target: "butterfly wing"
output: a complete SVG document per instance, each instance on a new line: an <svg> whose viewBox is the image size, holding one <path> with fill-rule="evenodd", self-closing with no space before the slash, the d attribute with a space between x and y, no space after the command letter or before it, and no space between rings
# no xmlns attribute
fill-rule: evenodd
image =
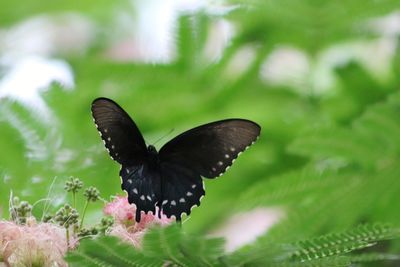
<svg viewBox="0 0 400 267"><path fill-rule="evenodd" d="M111 157L116 161L122 165L120 172L120 176L122 180L121 188L128 192L128 199L129 203L133 203L137 206L136 220L140 221L141 211L147 212L151 211L155 214L155 206L159 198L161 184L159 171L151 166L148 158L148 154L144 139L137 126L127 113L117 104L112 100L105 98L98 98L92 102L92 114L97 128Z"/></svg>
<svg viewBox="0 0 400 267"><path fill-rule="evenodd" d="M138 166L128 167L123 166L120 171L120 176L122 179L122 183L121 187L128 193L128 202L136 204L136 214L135 218L138 223L141 219L141 211L147 213L150 211L154 214L156 213L155 208L156 204L159 202L161 190L161 178L160 173L157 168L154 168L147 163Z"/></svg>
<svg viewBox="0 0 400 267"><path fill-rule="evenodd" d="M190 214L192 206L199 206L201 197L205 195L203 182L201 176L196 171L178 163L164 162L161 165L161 173L162 177L161 184L161 194L160 199L163 200L159 204L164 214L168 217L175 216L177 221L180 221L182 213Z"/></svg>
<svg viewBox="0 0 400 267"><path fill-rule="evenodd" d="M108 151L111 157L122 165L125 166L130 166L142 164L146 160L147 151L144 139L137 126L130 117L120 106L110 99L104 98L98 98L93 101L91 109L95 124Z"/></svg>
<svg viewBox="0 0 400 267"><path fill-rule="evenodd" d="M259 125L251 121L242 119L229 119L210 123L194 128L179 135L170 141L162 147L159 153L162 177L161 194L161 198L165 204L161 205L166 216L176 216L179 220L182 212L189 214L192 206L199 205L201 196L205 195L201 177L214 178L223 174L232 164L239 154L255 142L260 134L261 129Z"/></svg>

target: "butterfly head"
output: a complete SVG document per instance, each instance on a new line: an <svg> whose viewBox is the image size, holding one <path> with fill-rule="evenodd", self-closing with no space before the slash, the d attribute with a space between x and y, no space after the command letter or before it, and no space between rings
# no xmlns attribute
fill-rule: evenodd
<svg viewBox="0 0 400 267"><path fill-rule="evenodd" d="M153 145L149 145L147 149L149 153L149 154L153 155L157 155L158 154L156 149Z"/></svg>

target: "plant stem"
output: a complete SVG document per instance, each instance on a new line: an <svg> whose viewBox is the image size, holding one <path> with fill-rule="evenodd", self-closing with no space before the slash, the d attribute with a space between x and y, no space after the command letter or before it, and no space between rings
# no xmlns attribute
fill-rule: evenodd
<svg viewBox="0 0 400 267"><path fill-rule="evenodd" d="M76 194L73 190L73 208L76 209Z"/></svg>
<svg viewBox="0 0 400 267"><path fill-rule="evenodd" d="M76 209L76 194L73 190L73 208ZM74 225L73 230L74 236L76 233L77 227Z"/></svg>
<svg viewBox="0 0 400 267"><path fill-rule="evenodd" d="M68 250L69 248L69 237L70 239L69 234L69 228L66 228L66 232L67 246Z"/></svg>
<svg viewBox="0 0 400 267"><path fill-rule="evenodd" d="M80 229L82 228L85 215L86 211L89 201L87 200L85 204L81 220L79 228Z"/></svg>

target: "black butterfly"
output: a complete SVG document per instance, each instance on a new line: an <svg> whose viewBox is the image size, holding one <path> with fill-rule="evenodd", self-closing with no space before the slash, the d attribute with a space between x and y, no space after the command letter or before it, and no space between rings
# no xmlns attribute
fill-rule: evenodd
<svg viewBox="0 0 400 267"><path fill-rule="evenodd" d="M258 138L261 129L259 125L251 121L242 119L227 119L202 125L187 131L177 136L164 145L158 153L153 145L146 146L144 139L135 123L123 109L112 100L105 98L96 98L92 104L92 115L97 128L111 157L121 165L120 176L122 180L122 189L127 191L129 203L134 203L136 207L136 221L140 221L141 211L155 213L155 207L159 207L159 217L161 211L168 217L175 216L177 221L181 220L182 213L189 215L193 206L199 206L201 197L205 195L202 177L213 178L220 176L230 167L239 154L250 146Z"/></svg>

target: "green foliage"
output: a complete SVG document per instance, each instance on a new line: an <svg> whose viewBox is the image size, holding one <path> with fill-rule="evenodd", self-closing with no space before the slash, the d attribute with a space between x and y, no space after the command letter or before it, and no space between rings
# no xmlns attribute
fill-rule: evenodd
<svg viewBox="0 0 400 267"><path fill-rule="evenodd" d="M399 238L399 229L378 225L371 226L367 225L363 225L343 232L339 232L291 243L274 243L264 246L258 246L249 251L235 252L227 258L229 266L293 266L347 266L359 262L366 262L378 260L397 260L396 255L372 254L365 253L359 254L349 254L351 252L373 246L382 241L394 238Z"/></svg>
<svg viewBox="0 0 400 267"><path fill-rule="evenodd" d="M129 244L123 243L118 239L114 237L101 237L95 240L88 239L82 240L78 249L70 252L66 258L72 266L159 266L165 264L179 266L191 266L195 263L196 266L216 266L220 265L219 259L223 254L223 241L220 239L205 239L184 234L178 226L175 225L164 228L154 228L145 235L143 242L142 249L135 249Z"/></svg>
<svg viewBox="0 0 400 267"><path fill-rule="evenodd" d="M372 246L379 242L390 239L400 237L400 231L387 226L377 225L372 226L364 225L347 231L287 244L272 244L268 247L259 247L255 250L240 256L236 254L226 255L223 251L223 239L207 239L202 237L185 234L179 226L171 226L164 228L153 228L145 235L141 249L135 249L131 246L113 237L101 237L94 240L90 239L82 240L78 249L70 252L65 259L73 266L158 266L162 265L181 266L348 266L355 263L382 260L398 260L400 256L376 253L350 254L350 252Z"/></svg>
<svg viewBox="0 0 400 267"><path fill-rule="evenodd" d="M160 266L162 262L161 262L156 258L149 258L144 256L136 250L130 245L122 243L120 240L114 237L104 236L95 240L87 239L83 239L80 243L79 249L69 252L66 258L70 266Z"/></svg>
<svg viewBox="0 0 400 267"><path fill-rule="evenodd" d="M297 245L297 249L293 254L294 258L303 262L342 254L374 245L378 241L400 236L398 232L378 225L373 227L368 226L361 226L353 230L338 234L332 234L304 241L300 241Z"/></svg>
<svg viewBox="0 0 400 267"><path fill-rule="evenodd" d="M399 227L399 215L396 211L398 206L394 204L398 199L400 188L399 178L400 170L398 165L400 136L395 133L399 131L400 124L399 120L400 100L398 93L391 96L385 101L368 108L363 115L348 126L337 126L327 129L323 126L319 129L308 131L293 142L289 151L312 158L311 162L301 170L295 171L257 183L246 191L238 201L238 210L245 210L260 206L281 206L287 211L288 216L265 236L258 239L253 245L242 249L240 253L252 253L258 247L270 246L275 242L288 241L292 238L305 239L319 234L326 229L347 229L364 221L378 221L387 222ZM379 237L386 229L380 229L375 233L374 228L360 228L351 233L346 233L341 236L333 235L300 243L308 248L298 255L303 259L311 258L315 259L338 252L342 253L351 248L364 247L369 244L363 237L374 239ZM356 235L360 237L354 242L349 238L350 245L343 241L343 237L348 238ZM337 241L332 242L331 237Z"/></svg>
<svg viewBox="0 0 400 267"><path fill-rule="evenodd" d="M246 8L246 10L239 9L233 15L240 17L242 34L241 37L246 41L265 43L290 44L294 44L305 49L313 54L317 52L322 48L333 43L355 38L366 38L366 33L361 24L369 18L387 13L394 9L399 7L398 1L388 0L377 2L372 0L362 1L354 1L343 3L339 5L333 1L304 1L286 0L277 2L272 0L260 1L243 1L239 0L234 2L242 3ZM250 14L252 19L248 19Z"/></svg>

